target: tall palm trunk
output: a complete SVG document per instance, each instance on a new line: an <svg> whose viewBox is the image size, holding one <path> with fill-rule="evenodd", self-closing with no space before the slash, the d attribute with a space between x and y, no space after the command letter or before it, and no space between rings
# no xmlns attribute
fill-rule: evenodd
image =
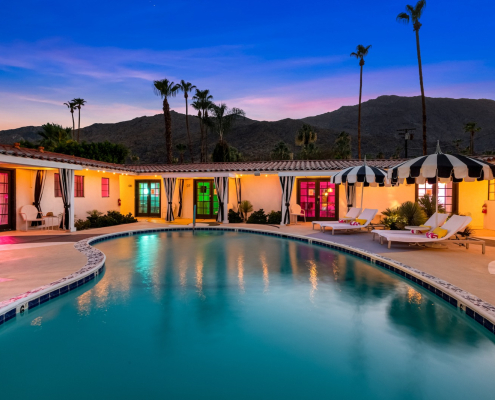
<svg viewBox="0 0 495 400"><path fill-rule="evenodd" d="M188 139L188 145L190 154L191 162L192 163L194 163L193 152L192 143L189 129L188 114L188 100L187 93L185 94L186 110L186 127Z"/></svg>
<svg viewBox="0 0 495 400"><path fill-rule="evenodd" d="M73 124L72 137L73 140L75 136L75 126L74 113L72 110L71 112Z"/></svg>
<svg viewBox="0 0 495 400"><path fill-rule="evenodd" d="M170 164L172 163L172 139L171 118L169 104L167 98L165 97L163 101L163 106L165 125L165 137L166 143L167 159L167 163Z"/></svg>
<svg viewBox="0 0 495 400"><path fill-rule="evenodd" d="M77 142L80 142L80 117L81 107L79 107L78 110L78 129L77 138Z"/></svg>
<svg viewBox="0 0 495 400"><path fill-rule="evenodd" d="M474 131L471 131L470 146L470 152L471 156L474 155Z"/></svg>
<svg viewBox="0 0 495 400"><path fill-rule="evenodd" d="M423 80L422 66L420 50L419 32L420 24L415 26L416 38L417 48L417 52L419 71L420 86L421 90L422 102L422 111L423 145L423 155L427 155L427 146L426 123L426 109L424 89Z"/></svg>
<svg viewBox="0 0 495 400"><path fill-rule="evenodd" d="M361 111L362 91L362 85L363 65L363 59L360 63L360 85L359 96L358 117L358 158L360 161L361 157Z"/></svg>

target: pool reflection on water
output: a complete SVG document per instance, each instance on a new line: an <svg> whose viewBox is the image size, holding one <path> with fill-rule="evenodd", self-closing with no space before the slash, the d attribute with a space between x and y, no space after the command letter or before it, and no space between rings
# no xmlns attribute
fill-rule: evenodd
<svg viewBox="0 0 495 400"><path fill-rule="evenodd" d="M0 375L8 385L3 385L4 398L54 398L66 392L72 399L105 398L156 398L295 399L308 398L385 399L492 398L495 348L493 339L460 311L428 292L360 259L327 249L294 241L252 234L208 231L204 232L173 232L133 236L102 242L97 245L107 256L106 272L97 281L26 313L0 329Z"/></svg>

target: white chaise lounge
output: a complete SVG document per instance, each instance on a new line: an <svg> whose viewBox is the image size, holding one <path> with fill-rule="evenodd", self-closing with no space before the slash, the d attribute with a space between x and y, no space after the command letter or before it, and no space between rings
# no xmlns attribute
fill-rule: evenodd
<svg viewBox="0 0 495 400"><path fill-rule="evenodd" d="M448 214L442 213L438 213L438 224L437 226L436 212L424 223L425 226L429 226L430 228L429 230L425 230L425 234L428 231L432 232L435 228L440 227L444 224L448 217ZM392 234L411 234L410 230L375 230L370 231L373 235L373 240L375 240L375 235L386 236Z"/></svg>
<svg viewBox="0 0 495 400"><path fill-rule="evenodd" d="M399 234L392 234L380 237L388 242L388 248L390 248L392 242L397 242L418 244L422 244L442 242L446 241L459 243L465 245L468 250L470 244L478 244L482 245L482 253L485 254L485 242L481 240L451 238L459 232L463 231L472 220L471 216L462 216L454 215L441 227L449 232L442 238L427 238L425 234L421 234L421 235L409 233Z"/></svg>
<svg viewBox="0 0 495 400"><path fill-rule="evenodd" d="M361 212L362 209L360 208L355 207L351 207L344 218L341 219L349 220L353 220L357 218ZM328 224L335 224L339 222L337 221L312 221L312 226L314 230L315 225Z"/></svg>
<svg viewBox="0 0 495 400"><path fill-rule="evenodd" d="M359 216L357 219L361 219L367 221L362 225L352 225L349 223L321 223L320 226L322 231L325 231L325 227L331 227L333 236L336 230L359 230L368 226L376 215L378 211L377 209L365 209Z"/></svg>

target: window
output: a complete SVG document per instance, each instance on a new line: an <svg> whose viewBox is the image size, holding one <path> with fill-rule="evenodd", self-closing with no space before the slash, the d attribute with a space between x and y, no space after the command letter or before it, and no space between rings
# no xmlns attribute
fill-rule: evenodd
<svg viewBox="0 0 495 400"><path fill-rule="evenodd" d="M446 183L438 183L438 202L444 206L447 213L453 213L455 210L455 205L453 182ZM418 198L422 197L426 194L433 196L435 195L435 185L426 183L417 185L417 194Z"/></svg>
<svg viewBox="0 0 495 400"><path fill-rule="evenodd" d="M77 176L76 174L74 184L74 196L77 197L84 197L84 176Z"/></svg>
<svg viewBox="0 0 495 400"><path fill-rule="evenodd" d="M109 197L109 178L102 178L101 189L102 197Z"/></svg>
<svg viewBox="0 0 495 400"><path fill-rule="evenodd" d="M60 180L60 175L59 173L55 173L54 176L54 193L55 197L62 197L62 192Z"/></svg>
<svg viewBox="0 0 495 400"><path fill-rule="evenodd" d="M488 182L488 200L495 200L495 180L492 180Z"/></svg>

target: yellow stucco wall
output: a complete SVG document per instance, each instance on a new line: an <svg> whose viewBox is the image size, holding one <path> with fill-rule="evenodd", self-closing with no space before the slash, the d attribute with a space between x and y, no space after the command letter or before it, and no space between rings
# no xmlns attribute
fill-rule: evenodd
<svg viewBox="0 0 495 400"><path fill-rule="evenodd" d="M254 211L263 208L266 214L273 210L279 210L281 203L281 188L278 175L272 174L267 175L261 174L261 176L245 175L241 176L242 200L249 200L253 205ZM415 185L404 185L396 187L365 187L363 208L375 208L379 210L375 221L379 220L382 211L389 207L396 207L406 201L415 201ZM487 198L488 182L459 183L459 213L473 217L472 228L483 228L483 215L480 210ZM121 212L135 214L135 203L134 194L136 180L155 179L161 179L161 177L147 176L120 176L120 197L122 201ZM194 201L193 197L194 185L194 178L186 178L184 182L183 217L192 218ZM346 213L346 203L344 187L339 189L339 216L343 217ZM229 196L228 203L237 209L234 179L229 179ZM296 180L290 204L295 204L297 200L297 178ZM360 207L361 197L361 188L356 189L356 205ZM165 194L162 184L162 218L165 214ZM177 187L174 196L174 210L178 211L178 192Z"/></svg>
<svg viewBox="0 0 495 400"><path fill-rule="evenodd" d="M482 229L484 226L484 216L482 212L482 207L488 197L488 181L481 181L479 182L463 182L459 183L459 196L458 200L459 214L472 216L472 220L470 226L475 229Z"/></svg>
<svg viewBox="0 0 495 400"><path fill-rule="evenodd" d="M84 197L75 197L74 202L74 207L75 219L85 219L88 211L95 209L104 213L113 210L119 211L118 201L120 194L119 175L107 172L105 173L89 170L77 170L74 175L84 176ZM26 229L19 212L24 205L32 205L34 200L34 191L36 175L36 169L28 169L18 168L16 171L16 213L17 229ZM51 212L57 215L64 211L63 202L61 197L55 197L55 174L59 171L55 169L49 169L47 173L44 189L42 196L41 206L43 213ZM102 197L101 186L101 177L109 178L110 190L110 197Z"/></svg>

